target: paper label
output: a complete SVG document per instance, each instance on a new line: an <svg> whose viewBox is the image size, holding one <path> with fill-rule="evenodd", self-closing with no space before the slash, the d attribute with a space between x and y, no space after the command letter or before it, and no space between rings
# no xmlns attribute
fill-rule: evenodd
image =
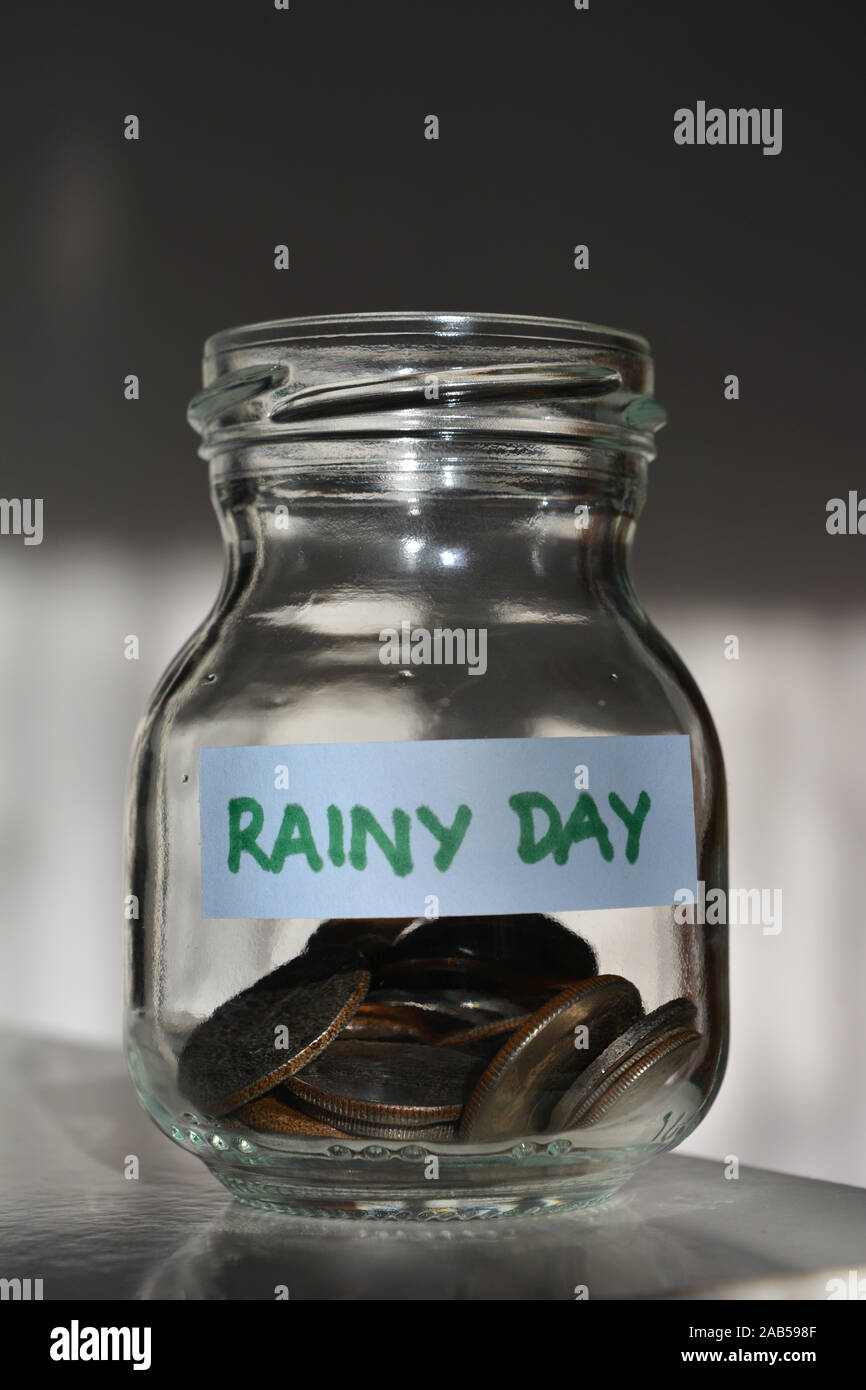
<svg viewBox="0 0 866 1390"><path fill-rule="evenodd" d="M690 745L687 735L446 740L209 748L199 750L203 915L209 918L290 918L432 916L621 908L672 905L679 889L696 890L696 847Z"/></svg>

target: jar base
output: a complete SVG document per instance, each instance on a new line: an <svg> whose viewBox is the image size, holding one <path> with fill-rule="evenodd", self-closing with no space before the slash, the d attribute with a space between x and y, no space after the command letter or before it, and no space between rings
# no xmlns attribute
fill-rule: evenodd
<svg viewBox="0 0 866 1390"><path fill-rule="evenodd" d="M631 1178L636 1169L572 1179L559 1190L546 1195L533 1190L524 1194L450 1194L434 1199L421 1194L388 1195L371 1193L331 1191L325 1196L262 1175L236 1174L208 1164L210 1172L243 1204L288 1215L337 1219L403 1221L461 1221L516 1216L533 1216L556 1211L571 1211L595 1206L609 1198Z"/></svg>

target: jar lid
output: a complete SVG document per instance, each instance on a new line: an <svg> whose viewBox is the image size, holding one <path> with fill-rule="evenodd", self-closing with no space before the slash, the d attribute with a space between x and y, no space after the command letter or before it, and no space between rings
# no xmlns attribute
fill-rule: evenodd
<svg viewBox="0 0 866 1390"><path fill-rule="evenodd" d="M610 448L652 458L655 453L653 434L665 423L665 411L652 399L653 371L649 345L640 335L571 320L487 313L375 312L277 320L219 332L206 341L203 362L204 390L191 401L188 420L202 436L201 455L207 457L256 442L329 436L522 436L581 439L584 446Z"/></svg>

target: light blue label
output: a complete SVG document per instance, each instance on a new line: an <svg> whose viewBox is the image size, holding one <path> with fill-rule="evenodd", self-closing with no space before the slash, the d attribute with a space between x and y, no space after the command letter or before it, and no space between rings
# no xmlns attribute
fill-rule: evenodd
<svg viewBox="0 0 866 1390"><path fill-rule="evenodd" d="M679 889L696 890L696 851L690 745L688 735L449 740L200 749L203 916L211 918L300 918L487 914L671 905Z"/></svg>

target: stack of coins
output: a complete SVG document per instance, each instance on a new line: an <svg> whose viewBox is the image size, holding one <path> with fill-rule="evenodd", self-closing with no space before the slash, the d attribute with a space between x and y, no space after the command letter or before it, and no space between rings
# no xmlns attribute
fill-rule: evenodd
<svg viewBox="0 0 866 1390"><path fill-rule="evenodd" d="M590 944L555 919L537 913L497 917L454 917L435 920L333 919L322 923L301 953L219 1007L190 1034L179 1059L178 1085L185 1097L211 1114L260 1131L301 1136L469 1143L507 1141L533 1134L571 1131L626 1117L694 1061L701 1041L694 1004L679 997L646 1014L637 988L622 976L600 973Z"/></svg>

